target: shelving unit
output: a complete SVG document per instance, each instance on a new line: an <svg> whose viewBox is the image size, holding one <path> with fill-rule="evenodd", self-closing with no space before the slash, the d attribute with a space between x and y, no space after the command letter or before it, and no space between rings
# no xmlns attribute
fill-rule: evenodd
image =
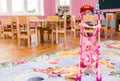
<svg viewBox="0 0 120 81"><path fill-rule="evenodd" d="M71 0L56 0L56 13L58 13L60 11L64 13L64 15L71 15Z"/></svg>
<svg viewBox="0 0 120 81"><path fill-rule="evenodd" d="M70 15L70 6L58 6L58 9L57 10L59 9L64 12L64 15ZM58 12L59 11L57 11L57 12Z"/></svg>

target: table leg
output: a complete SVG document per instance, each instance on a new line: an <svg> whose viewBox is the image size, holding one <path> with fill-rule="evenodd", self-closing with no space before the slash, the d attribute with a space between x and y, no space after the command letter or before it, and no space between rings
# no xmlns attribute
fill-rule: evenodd
<svg viewBox="0 0 120 81"><path fill-rule="evenodd" d="M38 46L38 31L36 26L35 30L36 28L36 46Z"/></svg>
<svg viewBox="0 0 120 81"><path fill-rule="evenodd" d="M40 36L41 38L40 39L42 44L44 41L44 29L42 28L40 28Z"/></svg>
<svg viewBox="0 0 120 81"><path fill-rule="evenodd" d="M41 39L40 32L40 28L37 28L37 42L39 47L40 45L40 37Z"/></svg>
<svg viewBox="0 0 120 81"><path fill-rule="evenodd" d="M58 24L56 24L56 44L58 44Z"/></svg>

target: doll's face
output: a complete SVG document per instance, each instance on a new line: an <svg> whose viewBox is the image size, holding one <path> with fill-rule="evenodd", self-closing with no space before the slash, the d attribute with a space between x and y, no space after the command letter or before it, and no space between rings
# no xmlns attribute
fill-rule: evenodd
<svg viewBox="0 0 120 81"><path fill-rule="evenodd" d="M89 44L87 45L86 45L85 49L86 51L90 51L93 50L93 45Z"/></svg>

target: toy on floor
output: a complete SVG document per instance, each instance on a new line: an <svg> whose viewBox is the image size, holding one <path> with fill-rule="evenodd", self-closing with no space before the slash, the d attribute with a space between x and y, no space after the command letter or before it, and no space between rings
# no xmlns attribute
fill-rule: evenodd
<svg viewBox="0 0 120 81"><path fill-rule="evenodd" d="M81 17L81 21L80 26L81 24L80 33L80 56L79 69L76 77L76 81L82 81L82 73L84 72L88 72L90 71L95 73L96 75L96 81L102 81L102 76L100 72L100 62L99 64L100 56L100 26L101 28L100 19L100 13L98 10L97 16L98 14L97 19L93 13L94 13L94 8L88 5L84 5L86 6L81 7L80 12Z"/></svg>

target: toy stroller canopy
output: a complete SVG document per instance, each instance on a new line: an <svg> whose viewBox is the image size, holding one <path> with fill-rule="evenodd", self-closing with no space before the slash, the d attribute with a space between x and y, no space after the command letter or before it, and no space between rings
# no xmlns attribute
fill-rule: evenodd
<svg viewBox="0 0 120 81"><path fill-rule="evenodd" d="M87 11L88 10L92 12L94 12L94 8L92 6L88 5L84 5L84 6L80 8L80 13L83 12Z"/></svg>

